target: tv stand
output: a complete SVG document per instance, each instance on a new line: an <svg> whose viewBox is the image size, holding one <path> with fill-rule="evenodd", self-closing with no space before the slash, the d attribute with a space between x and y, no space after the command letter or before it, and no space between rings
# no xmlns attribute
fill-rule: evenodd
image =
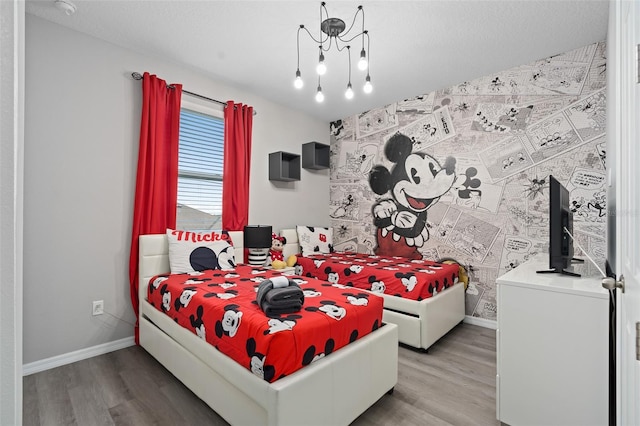
<svg viewBox="0 0 640 426"><path fill-rule="evenodd" d="M562 275L566 275L576 277L581 277L581 275L577 273L563 269L556 268L554 269L548 269L535 271L538 273L557 273ZM576 258L571 258L569 263L585 263L584 259Z"/></svg>
<svg viewBox="0 0 640 426"><path fill-rule="evenodd" d="M609 328L609 292L602 288L600 275L578 277L556 274L537 274L536 271L548 267L548 258L537 256L497 278L497 368L496 385L497 420L510 425L550 425L579 426L608 424Z"/></svg>
<svg viewBox="0 0 640 426"><path fill-rule="evenodd" d="M581 275L577 273L569 271L563 269L559 270L555 269L549 269L545 270L539 270L535 272L542 274L545 273L555 273L576 277L581 277Z"/></svg>

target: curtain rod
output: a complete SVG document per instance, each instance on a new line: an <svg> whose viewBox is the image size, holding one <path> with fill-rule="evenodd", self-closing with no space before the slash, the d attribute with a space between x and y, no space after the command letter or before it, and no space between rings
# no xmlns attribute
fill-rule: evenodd
<svg viewBox="0 0 640 426"><path fill-rule="evenodd" d="M226 102L207 97L199 94L182 89L182 92L195 97L208 101L219 104L224 107L228 106ZM142 80L144 76L137 72L132 72L131 74L133 79L136 80ZM257 112L254 108L253 112L253 116L257 114ZM173 88L173 86L169 85L167 86Z"/></svg>

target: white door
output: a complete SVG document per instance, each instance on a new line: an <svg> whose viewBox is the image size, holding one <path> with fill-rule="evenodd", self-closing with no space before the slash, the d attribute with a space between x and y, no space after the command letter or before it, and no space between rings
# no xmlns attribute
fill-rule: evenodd
<svg viewBox="0 0 640 426"><path fill-rule="evenodd" d="M613 149L613 163L610 168L614 174L615 192L612 208L615 212L615 222L617 230L615 267L618 278L623 274L626 287L625 293L617 289L617 354L616 358L617 376L617 425L640 425L640 361L636 360L636 325L640 320L640 217L640 174L638 170L640 162L640 86L638 82L640 76L638 51L640 42L640 6L638 1L616 0L610 6L608 59L609 65L608 82L610 98L608 104L608 122L609 148Z"/></svg>

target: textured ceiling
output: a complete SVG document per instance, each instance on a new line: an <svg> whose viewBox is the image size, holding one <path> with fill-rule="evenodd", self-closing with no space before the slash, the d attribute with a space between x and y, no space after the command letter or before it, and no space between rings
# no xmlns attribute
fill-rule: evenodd
<svg viewBox="0 0 640 426"><path fill-rule="evenodd" d="M320 19L320 1L242 1L72 0L78 8L74 15L67 16L54 7L54 1L26 0L26 12L132 50L170 59L197 69L216 80L327 121L346 117L391 103L537 60L606 39L608 18L608 0L506 0L350 1L326 2L329 16L342 18L349 26L359 4L364 6L365 24L370 36L371 79L375 90L367 96L361 90L365 75L355 66L360 44L354 41L352 50L354 99L347 101L344 97L348 74L346 55L335 51L326 54L328 73L321 79L326 102L319 104L313 100L318 82L314 72L319 48L308 36L301 37L300 69L305 79L305 87L300 91L293 88L296 65L296 32L301 23L317 35Z"/></svg>

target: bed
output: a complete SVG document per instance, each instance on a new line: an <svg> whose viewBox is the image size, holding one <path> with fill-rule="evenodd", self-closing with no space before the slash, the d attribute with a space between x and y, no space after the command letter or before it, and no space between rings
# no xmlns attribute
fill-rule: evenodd
<svg viewBox="0 0 640 426"><path fill-rule="evenodd" d="M399 342L425 351L439 339L465 318L464 286L460 283L451 286L444 291L440 291L431 297L416 300L385 294L380 294L384 299L384 305L383 322L397 325ZM285 258L300 253L297 229L284 229L279 233L287 240L283 252ZM345 266L341 263L340 268ZM327 263L325 267L331 265Z"/></svg>
<svg viewBox="0 0 640 426"><path fill-rule="evenodd" d="M348 424L386 393L392 391L397 381L397 350L398 332L395 324L386 324L363 337L291 374L270 383L260 378L188 330L182 327L147 301L147 287L151 277L169 272L169 250L166 234L140 236L139 321L140 345L224 419L233 425L255 425ZM237 258L242 259L242 232L230 232Z"/></svg>

